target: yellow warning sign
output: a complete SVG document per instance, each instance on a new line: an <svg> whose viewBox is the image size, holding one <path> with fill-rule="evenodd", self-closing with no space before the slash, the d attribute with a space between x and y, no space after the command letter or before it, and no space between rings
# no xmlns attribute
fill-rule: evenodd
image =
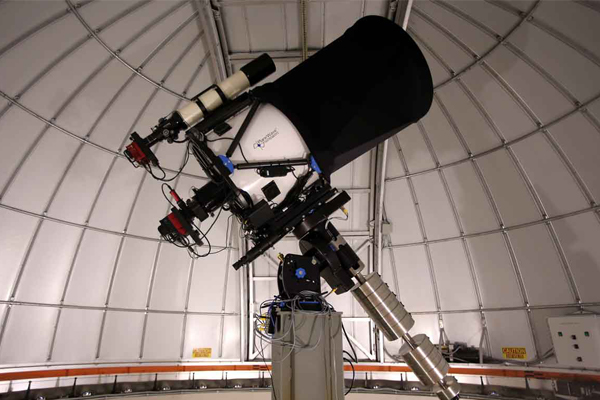
<svg viewBox="0 0 600 400"><path fill-rule="evenodd" d="M212 349L210 348L193 348L192 355L193 358L211 358L212 353Z"/></svg>
<svg viewBox="0 0 600 400"><path fill-rule="evenodd" d="M527 355L526 348L524 347L503 347L502 350L503 358L508 359L521 359L523 360L527 359Z"/></svg>

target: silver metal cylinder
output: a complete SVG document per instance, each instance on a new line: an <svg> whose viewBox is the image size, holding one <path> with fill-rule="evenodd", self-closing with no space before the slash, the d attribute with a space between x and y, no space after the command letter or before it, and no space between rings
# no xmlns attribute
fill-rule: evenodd
<svg viewBox="0 0 600 400"><path fill-rule="evenodd" d="M414 325L414 321L411 315L407 312L402 303L398 300L396 296L384 282L379 274L374 272L359 280L360 285L352 291L355 298L365 310L369 316L383 333L388 340L393 341L398 339L405 335Z"/></svg>
<svg viewBox="0 0 600 400"><path fill-rule="evenodd" d="M443 385L439 383L433 386L433 390L436 394L440 400L451 400L458 396L460 392L460 385L454 377L448 376L444 378Z"/></svg>
<svg viewBox="0 0 600 400"><path fill-rule="evenodd" d="M437 384L444 379L449 370L449 366L439 350L433 345L428 337L422 333L412 338L417 347L413 348L407 344L403 345L399 353L406 363L413 371L422 383L426 385L433 386Z"/></svg>

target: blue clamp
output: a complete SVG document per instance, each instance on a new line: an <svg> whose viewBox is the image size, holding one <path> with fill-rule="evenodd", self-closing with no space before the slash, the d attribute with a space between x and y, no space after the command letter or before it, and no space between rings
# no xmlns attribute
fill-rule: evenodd
<svg viewBox="0 0 600 400"><path fill-rule="evenodd" d="M313 170L319 174L323 173L322 172L316 161L312 155L310 158L310 165Z"/></svg>
<svg viewBox="0 0 600 400"><path fill-rule="evenodd" d="M306 276L306 272L304 268L297 268L295 272L295 276L299 279L301 279L305 277Z"/></svg>
<svg viewBox="0 0 600 400"><path fill-rule="evenodd" d="M234 170L234 166L230 159L226 156L224 155L220 155L217 157L219 157L225 166L226 167L227 167L231 174L232 173L233 175Z"/></svg>

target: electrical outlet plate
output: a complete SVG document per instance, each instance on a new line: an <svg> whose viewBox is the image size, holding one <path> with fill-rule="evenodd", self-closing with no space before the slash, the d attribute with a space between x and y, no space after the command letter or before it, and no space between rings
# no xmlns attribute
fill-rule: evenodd
<svg viewBox="0 0 600 400"><path fill-rule="evenodd" d="M552 317L548 318L548 323L558 364L568 366L580 368L600 368L600 316L592 314L579 314L570 316Z"/></svg>

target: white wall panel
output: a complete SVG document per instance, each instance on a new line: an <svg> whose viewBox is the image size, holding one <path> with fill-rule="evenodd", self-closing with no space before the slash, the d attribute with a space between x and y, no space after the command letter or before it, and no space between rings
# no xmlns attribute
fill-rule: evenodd
<svg viewBox="0 0 600 400"><path fill-rule="evenodd" d="M548 214L552 216L586 208L587 204L583 195L566 167L548 141L540 133L511 146L521 163L524 167L525 171L534 184L535 189Z"/></svg>
<svg viewBox="0 0 600 400"><path fill-rule="evenodd" d="M462 227L465 233L481 232L498 228L498 224L486 194L477 175L472 162L467 162L445 169L444 172Z"/></svg>
<svg viewBox="0 0 600 400"><path fill-rule="evenodd" d="M349 27L353 25L356 20L362 16L362 2L354 1L348 1L346 2L340 2L322 3L325 7L324 12L325 22L324 26L325 30L324 37L324 41L325 45L329 44L343 34Z"/></svg>
<svg viewBox="0 0 600 400"><path fill-rule="evenodd" d="M418 39L413 30L409 28L408 31L413 38L419 46L424 56L429 67L431 73L434 86L436 86L442 82L450 78L450 74L448 71L440 62L431 52L431 51L424 46L420 39Z"/></svg>
<svg viewBox="0 0 600 400"><path fill-rule="evenodd" d="M70 304L90 306L104 306L105 302L111 275L116 260L119 243L121 239L119 236L96 232L92 230L86 230L77 253L70 281L69 281L65 299L65 304Z"/></svg>
<svg viewBox="0 0 600 400"><path fill-rule="evenodd" d="M440 300L441 310L474 309L479 307L474 286L473 281L464 249L460 240L430 244L431 253ZM460 292L460 296L457 296L457 292Z"/></svg>
<svg viewBox="0 0 600 400"><path fill-rule="evenodd" d="M397 294L400 299L410 312L427 311L436 310L436 306L430 271L424 246L410 246L406 247L392 249L394 254L398 277L399 292ZM389 277L387 279L388 285L392 285Z"/></svg>
<svg viewBox="0 0 600 400"><path fill-rule="evenodd" d="M124 12L139 3L134 0L123 0L118 2L109 0L100 0L93 2L87 6L78 10L85 19L88 24L93 27L100 25Z"/></svg>
<svg viewBox="0 0 600 400"><path fill-rule="evenodd" d="M65 8L61 2L53 2L35 1L29 1L25 2L6 2L2 8L2 14L0 14L0 47L6 46L29 30L40 24L61 14Z"/></svg>
<svg viewBox="0 0 600 400"><path fill-rule="evenodd" d="M221 317L194 315L188 315L186 325L185 340L183 356L184 359L192 359L193 348L211 348L211 358L218 358L219 340L221 334L220 329ZM206 359L199 358L194 361L202 361Z"/></svg>
<svg viewBox="0 0 600 400"><path fill-rule="evenodd" d="M171 207L161 193L161 186L162 182L155 180L148 176L144 181L140 194L134 206L130 225L128 229L129 233L146 237L150 237L159 238L159 233L157 229L159 221L167 215ZM164 191L168 194L168 188Z"/></svg>
<svg viewBox="0 0 600 400"><path fill-rule="evenodd" d="M24 111L12 106L0 119L0 187L4 188L11 176L15 171L28 149L42 130L44 125L38 120L28 116ZM3 103L2 111L5 105Z"/></svg>
<svg viewBox="0 0 600 400"><path fill-rule="evenodd" d="M417 198L419 203L424 223L427 237L430 240L457 236L459 233L449 201L437 171L425 174L414 177L413 181Z"/></svg>
<svg viewBox="0 0 600 400"><path fill-rule="evenodd" d="M193 47L188 50L188 54L195 52L199 55L207 54L202 42L202 38L198 38L198 24L200 20L196 16L196 19L189 22L183 27L178 23L175 25L171 26L170 32L177 32L177 34L167 43L160 50L144 67L144 74L155 79L155 80L160 81L174 64L184 53L193 42ZM184 75L181 70L173 73L170 77L170 82L166 85L171 87L173 82L177 82L177 88L182 91L186 83L190 78L192 72L196 69L197 65L194 65L191 71ZM188 62L187 56L178 63L180 66ZM187 21L192 14L190 13L182 22ZM161 41L166 37L166 34Z"/></svg>
<svg viewBox="0 0 600 400"><path fill-rule="evenodd" d="M184 310L187 291L189 271L191 260L188 252L183 249L178 248L167 243L162 243L160 247L160 254L157 262L150 302L150 307L154 309L167 310Z"/></svg>
<svg viewBox="0 0 600 400"><path fill-rule="evenodd" d="M521 136L536 128L532 121L504 89L495 81L491 79L490 75L478 66L468 71L462 78L463 81L490 115L492 119L506 139L510 140Z"/></svg>
<svg viewBox="0 0 600 400"><path fill-rule="evenodd" d="M171 314L159 314L149 313L145 334L143 358L147 360L177 360L180 356L180 351L183 319L183 315Z"/></svg>
<svg viewBox="0 0 600 400"><path fill-rule="evenodd" d="M273 49L284 48L285 42L284 27L285 29L283 14L280 4L267 4L265 5L257 5L247 6L245 12L246 20L249 26L249 39L252 44L252 51L265 51ZM264 21L270 21L267 23Z"/></svg>
<svg viewBox="0 0 600 400"><path fill-rule="evenodd" d="M529 23L516 31L511 41L538 64L542 66L549 74L562 84L580 101L586 100L597 94L600 89L600 67L548 33ZM578 78L585 75L585 80ZM573 7L579 7L574 2Z"/></svg>
<svg viewBox="0 0 600 400"><path fill-rule="evenodd" d="M493 4L486 2L457 0L459 1L452 1L451 5L456 8L457 8L497 33L503 35L509 31L518 21L518 17L494 6Z"/></svg>
<svg viewBox="0 0 600 400"><path fill-rule="evenodd" d="M409 21L409 26L443 59L453 70L457 71L467 65L472 59L453 42L449 38L445 36L422 18L415 13L411 13Z"/></svg>
<svg viewBox="0 0 600 400"><path fill-rule="evenodd" d="M506 226L510 226L540 219L540 215L532 198L528 191L526 186L514 164L507 152L503 150L501 150L477 159L477 162L480 167L501 215L503 221ZM515 204L520 205L515 208Z"/></svg>
<svg viewBox="0 0 600 400"><path fill-rule="evenodd" d="M109 305L113 307L125 307L143 309L146 305L147 296L152 268L158 245L156 242L127 238L124 242L118 262L109 302Z"/></svg>
<svg viewBox="0 0 600 400"><path fill-rule="evenodd" d="M108 55L96 41L89 41L69 57L69 62L62 63L55 68L49 73L24 96L22 101L24 105L49 118L53 117L76 90L91 76L92 72L108 59ZM58 84L62 90L54 90Z"/></svg>
<svg viewBox="0 0 600 400"><path fill-rule="evenodd" d="M37 219L13 212L8 210L0 209L0 220L2 220L2 229L0 231L0 299L5 300L9 300L11 293L10 293L18 273L19 267L24 256L35 227L38 223Z"/></svg>
<svg viewBox="0 0 600 400"><path fill-rule="evenodd" d="M539 134L528 138L512 146L517 157L523 166L527 175L534 183L535 190L548 214L552 216L586 208L587 204L575 181L546 138Z"/></svg>
<svg viewBox="0 0 600 400"><path fill-rule="evenodd" d="M455 314L448 314L444 315L444 328L450 342L456 342L465 343L469 346L479 347L482 331L481 318L479 313L459 313Z"/></svg>
<svg viewBox="0 0 600 400"><path fill-rule="evenodd" d="M393 244L421 242L423 240L413 200L410 191L407 179L387 183L385 193L385 209L388 220L392 221L393 229L391 235L391 239ZM398 221L401 223L394 223Z"/></svg>
<svg viewBox="0 0 600 400"><path fill-rule="evenodd" d="M77 42L85 37L87 33L74 16L70 16L44 29L43 34L35 35L2 57L0 64L0 87L2 91L11 95L19 94L20 90L48 65L56 59ZM14 71L20 72L16 75Z"/></svg>
<svg viewBox="0 0 600 400"><path fill-rule="evenodd" d="M61 114L57 121L60 126L81 136L87 135L95 122L113 97L121 87L132 74L132 72L121 65L118 61L113 60L81 91L76 100L70 103ZM104 132L97 132L94 136L94 141L100 136L104 135ZM99 52L104 50L99 48ZM124 127L121 129L128 129Z"/></svg>
<svg viewBox="0 0 600 400"><path fill-rule="evenodd" d="M448 119L443 113L441 107L446 105L435 98L430 110L422 121L424 127L428 138L430 140L438 160L443 164L445 164L465 158L467 154L461 144L456 134L452 128Z"/></svg>
<svg viewBox="0 0 600 400"><path fill-rule="evenodd" d="M562 248L570 265L579 293L583 302L596 302L600 301L600 290L598 290L598 284L600 281L600 226L597 216L595 219L590 212L588 213L552 222L555 228Z"/></svg>
<svg viewBox="0 0 600 400"><path fill-rule="evenodd" d="M137 360L139 357L144 317L144 313L118 312L110 311L106 313L106 319L102 336L102 340L99 360Z"/></svg>
<svg viewBox="0 0 600 400"><path fill-rule="evenodd" d="M44 222L41 227L24 269L23 274L16 295L17 300L47 303L58 303L62 295L81 229L61 224L49 222Z"/></svg>
<svg viewBox="0 0 600 400"><path fill-rule="evenodd" d="M598 43L595 39L600 35L600 27L597 23L597 15L588 8L582 5L573 2L555 2L557 3L542 4L536 12L536 18L541 20L543 23L556 29L565 35L571 40L590 51L598 57L600 56L600 50Z"/></svg>
<svg viewBox="0 0 600 400"><path fill-rule="evenodd" d="M463 136L470 151L476 154L499 145L500 141L488 123L484 118L481 113L467 96L461 87L462 83L452 83L443 87L437 92L439 97L452 116L460 132Z"/></svg>
<svg viewBox="0 0 600 400"><path fill-rule="evenodd" d="M113 105L104 116L91 136L91 140L98 144L109 148L116 151L121 144L130 134L129 130L136 117L153 91L153 87L140 78L136 77L119 96ZM115 64L108 67L107 71L113 69L126 69L118 64ZM140 135L145 134L152 125L145 127L144 131L139 131ZM128 77L132 72L128 72Z"/></svg>
<svg viewBox="0 0 600 400"><path fill-rule="evenodd" d="M502 359L502 347L526 347L527 359L532 359L536 357L535 348L531 335L526 313L525 311L500 311L494 312L486 313L486 321L489 333L491 345L491 352L493 357Z"/></svg>
<svg viewBox="0 0 600 400"><path fill-rule="evenodd" d="M246 52L251 51L248 32L249 27L247 25L244 15L244 7L222 7L222 13L228 46L231 52Z"/></svg>
<svg viewBox="0 0 600 400"><path fill-rule="evenodd" d="M225 306L226 310L239 309L239 295L235 297L232 296L235 291L239 291L238 281L239 273L233 269L232 265L235 259L233 253L229 259L229 266L227 263L227 250L217 254L211 255L205 258L195 260L191 288L189 303L189 311L221 312L222 308L223 293L226 284L228 293ZM227 273L227 282L224 280Z"/></svg>
<svg viewBox="0 0 600 400"><path fill-rule="evenodd" d="M503 47L500 47L489 56L486 62L513 88L518 88L519 95L538 117L542 122L548 122L569 111L572 107L567 99L553 86L531 67L507 49Z"/></svg>
<svg viewBox="0 0 600 400"><path fill-rule="evenodd" d="M530 304L535 305L558 304L568 304L574 301L573 297L570 291L566 276L546 227L542 225L533 226L509 232L509 236L512 243L523 279Z"/></svg>
<svg viewBox="0 0 600 400"><path fill-rule="evenodd" d="M399 134L397 136L409 170L412 173L423 171L435 167L433 160L425 142L422 134L417 125L413 124L408 127Z"/></svg>
<svg viewBox="0 0 600 400"><path fill-rule="evenodd" d="M97 195L100 185L111 162L113 157L111 155L93 148L86 146L77 155L72 165L66 175L48 212L51 216L65 220L80 223L85 223L91 207Z"/></svg>
<svg viewBox="0 0 600 400"><path fill-rule="evenodd" d="M136 193L142 178L147 173L143 170L131 168L131 164L126 159L118 159L106 180L106 182L100 194L96 205L90 219L90 225L93 226L118 231L122 231L125 227Z"/></svg>
<svg viewBox="0 0 600 400"><path fill-rule="evenodd" d="M78 144L75 140L53 129L49 129L22 167L2 202L26 210L41 213L46 205L56 184L62 175ZM38 160L45 160L39 163ZM35 181L35 185L30 184Z"/></svg>
<svg viewBox="0 0 600 400"><path fill-rule="evenodd" d="M144 7L137 12L122 19L111 27L111 28L100 33L100 37L114 50L118 49L128 42L130 38L138 32L144 32L144 35L139 38L133 46L128 46L121 55L126 61L133 65L137 65L165 38L172 32L172 30L188 18L194 11L190 4L182 7L167 17L163 18L149 29L143 30L148 24L168 10L176 6L175 2L158 2L148 7Z"/></svg>
<svg viewBox="0 0 600 400"><path fill-rule="evenodd" d="M473 263L477 278L484 307L513 307L523 305L523 301L506 245L501 234L495 234L476 237L467 239L469 250Z"/></svg>
<svg viewBox="0 0 600 400"><path fill-rule="evenodd" d="M600 166L600 162L597 151L600 147L600 132L593 126L580 114L575 114L553 126L549 130L550 134L557 142L562 150L573 165L596 200L599 201L600 197L600 177L597 171Z"/></svg>
<svg viewBox="0 0 600 400"><path fill-rule="evenodd" d="M198 38L196 42L181 61L177 65L169 77L168 82L168 87L177 92L182 94L186 89L190 92L185 94L189 99L199 93L189 91L190 81L194 82L205 68L209 75L212 67L209 56L206 55L207 51L206 47L203 41L203 35ZM197 34L198 24L191 23ZM188 45L178 47L179 53ZM168 66L171 67L175 58L172 58ZM158 80L162 79L163 75L159 75ZM202 65L200 72L196 70ZM207 83L206 87L210 86ZM178 53L177 58L180 56Z"/></svg>
<svg viewBox="0 0 600 400"><path fill-rule="evenodd" d="M420 1L414 5L415 9L425 13L451 32L459 38L464 43L480 55L496 43L490 36L482 35L480 30L466 21L462 18L439 6L428 0Z"/></svg>
<svg viewBox="0 0 600 400"><path fill-rule="evenodd" d="M96 348L102 320L102 311L87 310L63 309L61 314L52 355L52 362L85 362L94 359L96 354Z"/></svg>
<svg viewBox="0 0 600 400"><path fill-rule="evenodd" d="M12 306L2 343L0 347L0 363L7 364L41 363L46 361L53 330L53 325L56 318L57 309L54 308L42 307Z"/></svg>

